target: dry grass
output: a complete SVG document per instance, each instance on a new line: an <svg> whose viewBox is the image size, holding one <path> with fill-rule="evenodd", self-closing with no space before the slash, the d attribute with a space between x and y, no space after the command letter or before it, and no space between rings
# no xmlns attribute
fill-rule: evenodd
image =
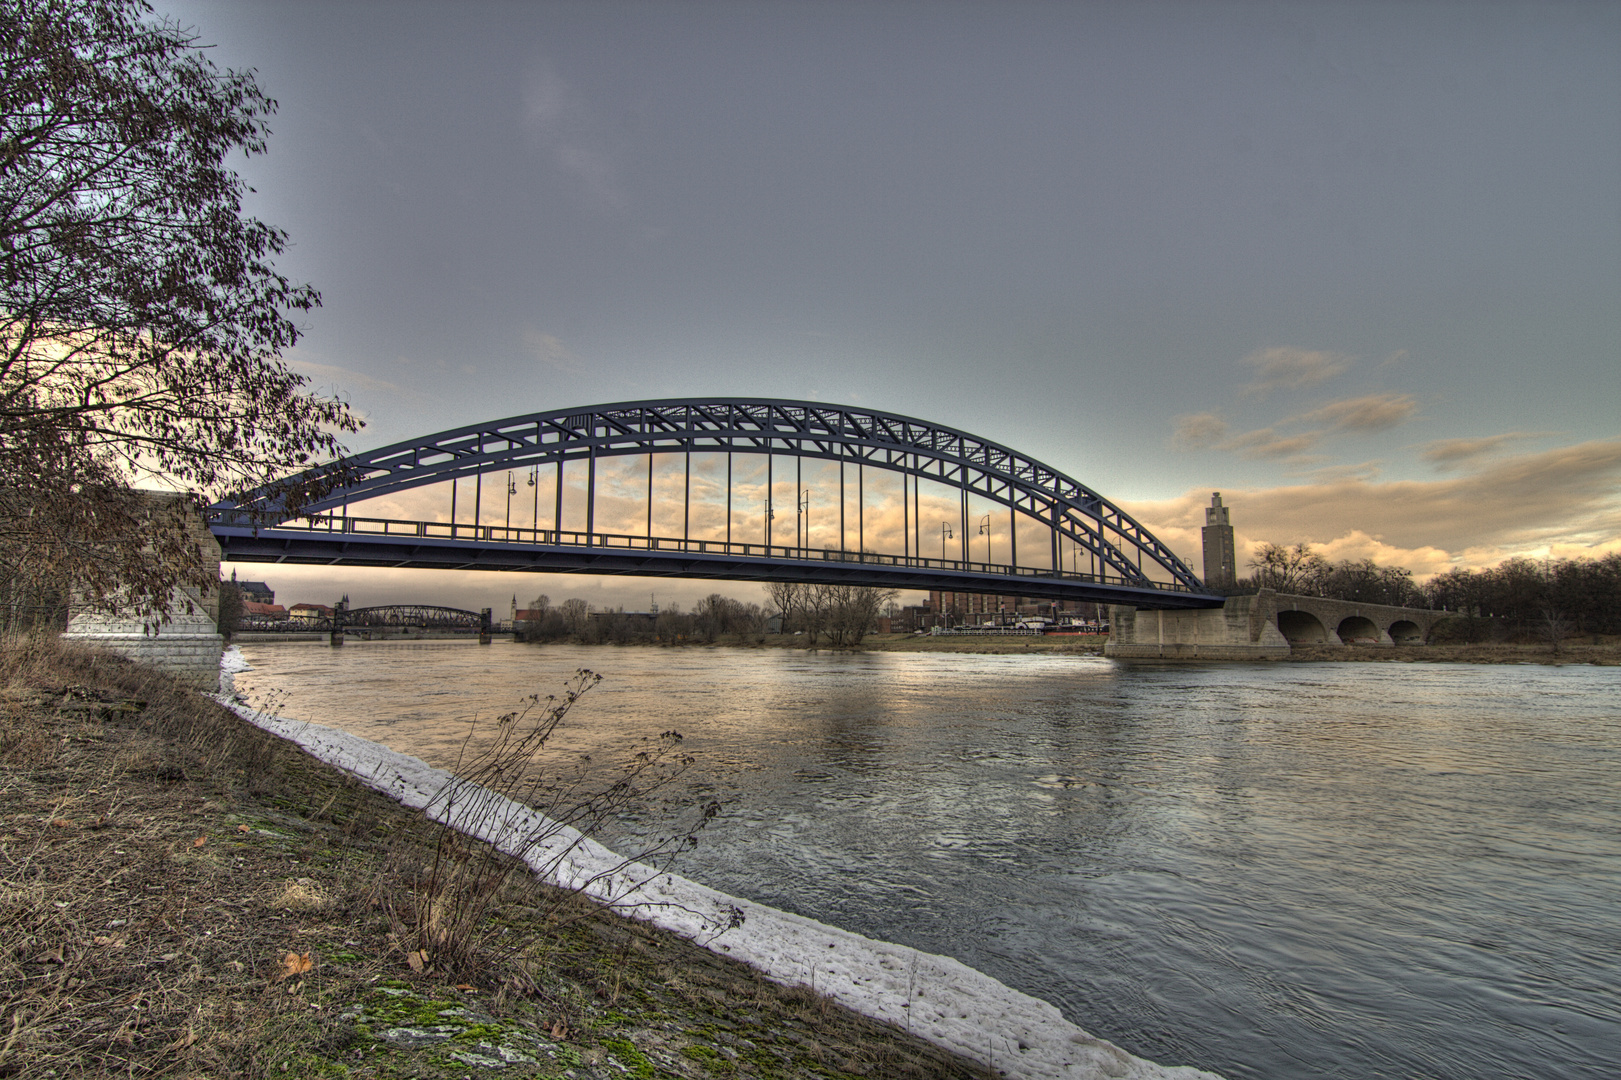
<svg viewBox="0 0 1621 1080"><path fill-rule="evenodd" d="M1582 664L1601 666L1621 666L1621 638L1602 638L1595 644L1590 636L1564 642L1556 653L1547 643L1443 643L1418 646L1338 646L1297 644L1292 647L1288 660L1299 662L1337 661L1342 662L1377 662L1507 664L1527 663L1561 665Z"/></svg>
<svg viewBox="0 0 1621 1080"><path fill-rule="evenodd" d="M444 831L194 694L122 660L67 650L52 642L12 642L0 651L0 1077L463 1077L472 1072L466 1055L493 1041L532 1050L534 1061L476 1070L487 1076L669 1077L979 1077L989 1075L895 1029L843 1011L808 991L780 987L689 943L537 886L523 874L500 874L475 927L487 955L454 974L412 961L424 884L431 880ZM455 1034L418 1046L396 1032L428 1022Z"/></svg>

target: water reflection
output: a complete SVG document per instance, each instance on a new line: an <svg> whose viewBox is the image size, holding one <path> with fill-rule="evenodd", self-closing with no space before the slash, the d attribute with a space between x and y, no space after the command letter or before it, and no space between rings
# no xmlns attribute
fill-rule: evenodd
<svg viewBox="0 0 1621 1080"><path fill-rule="evenodd" d="M701 763L691 790L725 798L728 809L686 864L687 873L718 887L867 933L953 955L1055 1003L1077 1022L1155 1060L1209 1066L1232 1076L1608 1077L1621 1023L1613 960L1621 922L1614 899L1621 868L1621 726L1611 671L1402 665L1133 667L1079 658L804 654L796 652L394 644L338 649L290 645L249 648L245 686L286 690L285 713L331 722L440 763L453 760L465 717L504 713L522 693L555 690L577 666L606 673L564 730L559 752L597 752L675 727ZM621 823L628 836L656 818Z"/></svg>

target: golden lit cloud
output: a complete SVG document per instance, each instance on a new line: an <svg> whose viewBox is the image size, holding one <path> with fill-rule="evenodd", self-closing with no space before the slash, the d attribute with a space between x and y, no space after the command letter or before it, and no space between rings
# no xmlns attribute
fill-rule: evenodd
<svg viewBox="0 0 1621 1080"><path fill-rule="evenodd" d="M1410 394L1384 393L1336 401L1305 414L1300 420L1310 423L1326 424L1334 430L1362 432L1380 431L1402 424L1413 418L1417 411L1417 403Z"/></svg>
<svg viewBox="0 0 1621 1080"><path fill-rule="evenodd" d="M1269 427L1248 432L1226 440L1217 446L1222 449L1232 450L1249 459L1276 459L1295 458L1316 446L1321 439L1321 433L1315 431L1299 433L1292 435L1281 435Z"/></svg>
<svg viewBox="0 0 1621 1080"><path fill-rule="evenodd" d="M1410 566L1417 573L1433 572L1444 563L1485 567L1513 555L1570 555L1621 550L1621 439L1606 439L1501 459L1466 474L1425 481L1380 481L1352 476L1261 490L1223 490L1224 501L1233 508L1235 531L1248 542L1309 542L1342 557L1369 557ZM1170 501L1129 504L1128 509L1177 551L1197 553L1207 491L1196 491Z"/></svg>
<svg viewBox="0 0 1621 1080"><path fill-rule="evenodd" d="M1352 363L1349 357L1334 352L1281 347L1256 350L1241 361L1254 370L1253 378L1245 388L1246 396L1263 397L1273 390L1296 390L1320 384L1348 370Z"/></svg>
<svg viewBox="0 0 1621 1080"><path fill-rule="evenodd" d="M1510 432L1497 435L1475 438L1461 438L1438 440L1428 443L1420 453L1420 457L1435 464L1441 469L1455 469L1476 465L1511 443L1535 437L1535 433Z"/></svg>

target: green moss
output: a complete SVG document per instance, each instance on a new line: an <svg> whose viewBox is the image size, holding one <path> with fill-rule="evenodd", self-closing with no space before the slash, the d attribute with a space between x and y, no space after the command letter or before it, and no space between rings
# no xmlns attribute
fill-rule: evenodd
<svg viewBox="0 0 1621 1080"><path fill-rule="evenodd" d="M310 1078L314 1080L348 1080L351 1075L350 1071L346 1066L321 1058L306 1054L287 1059L280 1063L280 1067L286 1075Z"/></svg>
<svg viewBox="0 0 1621 1080"><path fill-rule="evenodd" d="M628 1067L633 1075L644 1080L651 1080L655 1074L655 1066L630 1041L622 1039L603 1039L600 1044L616 1057L622 1065Z"/></svg>
<svg viewBox="0 0 1621 1080"><path fill-rule="evenodd" d="M735 1075L736 1068L735 1064L718 1053L714 1048L700 1045L690 1045L680 1050L683 1056L701 1065L709 1072L724 1076Z"/></svg>
<svg viewBox="0 0 1621 1080"><path fill-rule="evenodd" d="M401 993L395 987L378 987L379 993L373 994L367 1002L364 1019L367 1023L394 1026L421 1026L446 1023L466 1024L454 1013L462 1008L459 1002L447 1000L426 1000L409 992Z"/></svg>

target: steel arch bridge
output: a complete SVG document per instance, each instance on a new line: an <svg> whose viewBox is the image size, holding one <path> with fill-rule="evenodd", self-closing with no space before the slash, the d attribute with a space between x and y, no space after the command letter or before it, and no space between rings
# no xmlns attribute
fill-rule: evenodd
<svg viewBox="0 0 1621 1080"><path fill-rule="evenodd" d="M630 402L535 413L447 431L343 459L351 483L305 505L296 521L281 512L272 486L210 507L209 526L229 561L551 572L867 585L1129 604L1146 608L1212 607L1222 603L1179 557L1124 511L1072 477L1010 448L946 426L895 414L813 402L753 399L683 399ZM485 473L526 471L530 479L556 468L554 527L540 529L537 492L534 527L516 527L504 525L457 521L459 485L472 484L478 507ZM646 534L598 531L598 460L643 454L649 461ZM691 537L691 458L694 453L727 455L725 537ZM806 459L839 464L839 547L810 546L807 501L799 478ZM869 469L900 477L902 552L868 551L864 488ZM451 481L449 521L352 517L349 504ZM764 456L766 472L762 543L733 537L733 456ZM652 467L657 454L685 457L682 536L654 536ZM970 496L1008 510L1010 550L1007 562L974 561L969 543ZM957 492L961 519L941 522L942 558L922 555L920 485L926 481ZM790 458L795 478L793 543L772 541L774 468ZM563 528L564 469L585 471L584 528ZM1020 514L1036 528L1040 541L1019 558ZM847 482L858 492L853 546L847 539ZM953 524L961 527L961 558L947 558L944 538L954 536ZM1063 568L1066 541L1073 566Z"/></svg>

